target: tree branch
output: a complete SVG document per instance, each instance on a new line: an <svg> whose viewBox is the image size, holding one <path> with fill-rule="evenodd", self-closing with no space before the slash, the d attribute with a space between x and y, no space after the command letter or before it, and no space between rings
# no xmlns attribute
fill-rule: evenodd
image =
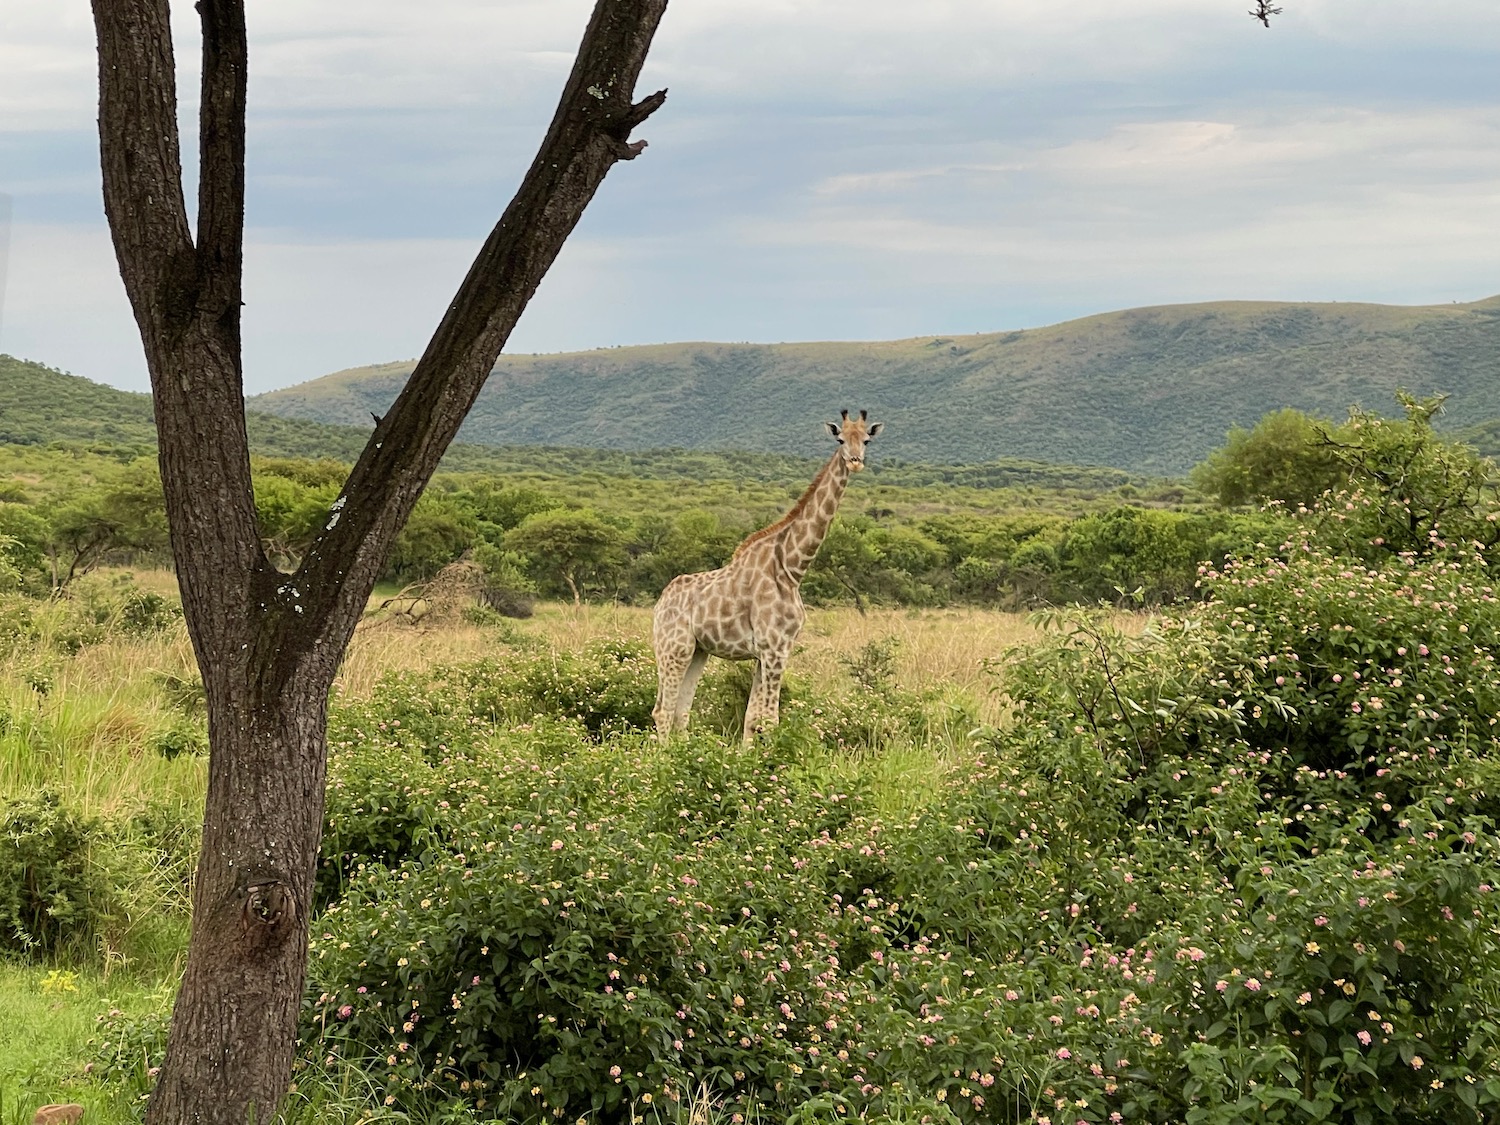
<svg viewBox="0 0 1500 1125"><path fill-rule="evenodd" d="M100 129L104 198L123 281L139 326L152 383L162 479L188 628L199 651L240 651L244 643L232 643L246 630L255 576L271 571L257 533L244 415L240 349L240 286L243 228L246 46L242 0L202 0L204 79L201 121L199 247L195 247L187 222L182 187L173 49L167 0L92 0L100 60Z"/></svg>
<svg viewBox="0 0 1500 1125"><path fill-rule="evenodd" d="M233 328L236 355L239 338L244 210L245 132L248 52L243 4L234 0L198 0L203 39L200 114L200 165L197 233L201 283L200 310L216 315L222 328Z"/></svg>
<svg viewBox="0 0 1500 1125"><path fill-rule="evenodd" d="M549 131L522 184L480 252L399 397L375 429L325 527L307 553L295 582L317 600L316 611L339 616L334 639L351 628L387 551L489 375L521 313L614 162L638 155L645 142L629 142L629 132L665 102L665 90L632 103L633 90L667 0L598 0ZM322 599L344 587L335 605Z"/></svg>
<svg viewBox="0 0 1500 1125"><path fill-rule="evenodd" d="M175 291L178 273L194 252L182 195L174 61L167 0L92 0L99 52L101 161L105 206L125 287L142 330L162 331L151 298L166 296L167 320L183 316L183 295Z"/></svg>

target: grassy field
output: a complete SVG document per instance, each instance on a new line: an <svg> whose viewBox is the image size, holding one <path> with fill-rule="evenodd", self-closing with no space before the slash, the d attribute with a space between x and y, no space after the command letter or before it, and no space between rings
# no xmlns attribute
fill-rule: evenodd
<svg viewBox="0 0 1500 1125"><path fill-rule="evenodd" d="M78 814L123 826L100 860L135 885L93 948L42 964L0 961L0 1125L27 1119L36 1104L76 1099L89 1107L89 1122L133 1121L136 1107L116 1090L79 1080L98 1050L97 1017L117 1005L128 1010L161 1009L178 972L186 935L186 888L173 872L131 870L133 822L146 812L182 826L197 822L206 783L206 757L193 751L167 756L173 734L200 725L190 644L180 625L147 637L110 636L66 654L68 626L60 609L42 606L39 639L0 659L0 797L39 790L56 790ZM873 645L889 644L895 679L914 690L956 693L972 711L993 722L1001 719L988 662L1037 635L1022 615L968 610L913 611L836 609L812 611L791 666L791 677L822 685L850 683L849 662ZM451 614L413 626L372 620L357 632L336 683L337 698L343 705L370 699L390 673L426 673L439 666L537 652L574 653L611 640L647 641L650 609L544 603L530 620L480 627ZM907 746L874 760L849 760L847 770L874 784L887 813L913 807L932 791L948 763L944 746ZM125 572L136 587L171 597L176 585L169 571ZM122 571L98 575L99 583L119 582Z"/></svg>

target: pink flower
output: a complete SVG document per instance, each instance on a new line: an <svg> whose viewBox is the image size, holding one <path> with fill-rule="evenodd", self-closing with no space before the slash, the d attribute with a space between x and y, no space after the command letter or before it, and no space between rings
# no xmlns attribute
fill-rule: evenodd
<svg viewBox="0 0 1500 1125"><path fill-rule="evenodd" d="M620 1065L615 1065L610 1068L609 1073L612 1078L619 1078L622 1072Z"/></svg>
<svg viewBox="0 0 1500 1125"><path fill-rule="evenodd" d="M1069 1049L1065 1047L1063 1048L1059 1048L1056 1052L1056 1057L1060 1060L1068 1060L1072 1057Z"/></svg>
<svg viewBox="0 0 1500 1125"><path fill-rule="evenodd" d="M1188 952L1189 959L1194 962L1200 962L1205 959L1206 955L1204 951L1196 947L1192 947Z"/></svg>
<svg viewBox="0 0 1500 1125"><path fill-rule="evenodd" d="M1329 920L1324 916L1319 916L1315 917L1314 922L1315 926L1323 927L1327 925Z"/></svg>
<svg viewBox="0 0 1500 1125"><path fill-rule="evenodd" d="M1008 1001L1015 1001L1019 999L1019 994L1013 990L1007 990L1005 994L1005 999Z"/></svg>
<svg viewBox="0 0 1500 1125"><path fill-rule="evenodd" d="M1372 1037L1368 1031L1361 1030L1356 1037L1362 1045L1369 1046L1372 1041Z"/></svg>
<svg viewBox="0 0 1500 1125"><path fill-rule="evenodd" d="M564 847L564 842L559 839L551 841L551 850L555 851L560 850Z"/></svg>
<svg viewBox="0 0 1500 1125"><path fill-rule="evenodd" d="M337 1014L339 1019L347 1019L351 1017L353 1013L353 1009L352 1005L346 1004L339 1008Z"/></svg>
<svg viewBox="0 0 1500 1125"><path fill-rule="evenodd" d="M1262 986L1258 979L1251 977L1245 983L1245 988L1250 991L1254 992L1258 992Z"/></svg>

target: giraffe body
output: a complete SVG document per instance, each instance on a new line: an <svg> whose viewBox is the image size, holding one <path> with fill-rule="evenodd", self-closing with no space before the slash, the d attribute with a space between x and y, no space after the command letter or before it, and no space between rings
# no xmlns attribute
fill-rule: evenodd
<svg viewBox="0 0 1500 1125"><path fill-rule="evenodd" d="M661 736L686 728L695 691L709 656L757 662L744 724L745 739L777 722L781 679L806 615L799 587L831 524L851 474L862 469L865 445L882 426L849 417L845 410L843 424L827 423L840 445L789 513L780 521L747 537L726 566L712 571L679 576L665 587L653 618L653 642L658 668L658 696L653 714Z"/></svg>

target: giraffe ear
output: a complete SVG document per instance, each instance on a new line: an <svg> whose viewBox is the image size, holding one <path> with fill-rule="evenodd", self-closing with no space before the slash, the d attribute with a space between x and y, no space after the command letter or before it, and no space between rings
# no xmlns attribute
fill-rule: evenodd
<svg viewBox="0 0 1500 1125"><path fill-rule="evenodd" d="M867 433L867 438L874 438L880 431L883 427L883 423L874 423L869 426Z"/></svg>
<svg viewBox="0 0 1500 1125"><path fill-rule="evenodd" d="M831 435L837 438L841 433L840 425L830 422L825 423Z"/></svg>

